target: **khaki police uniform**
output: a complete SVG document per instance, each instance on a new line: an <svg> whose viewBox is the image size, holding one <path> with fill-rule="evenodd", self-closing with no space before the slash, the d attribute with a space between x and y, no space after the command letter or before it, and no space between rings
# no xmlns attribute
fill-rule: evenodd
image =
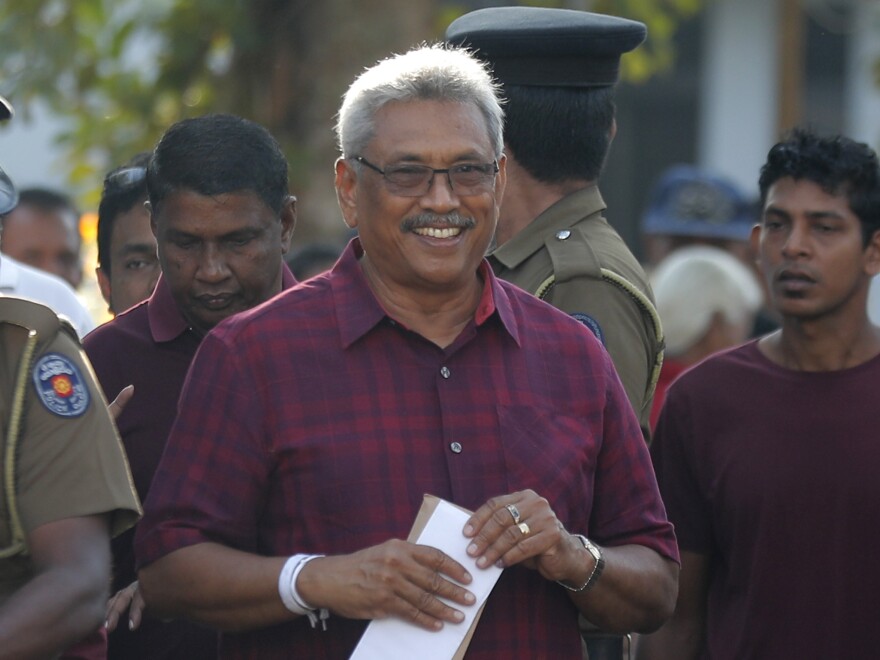
<svg viewBox="0 0 880 660"><path fill-rule="evenodd" d="M27 534L41 525L61 519L107 513L113 536L134 525L141 511L122 446L103 397L73 329L46 307L29 301L0 296L0 421L3 427L0 448L0 604L33 577L26 540Z"/></svg>
<svg viewBox="0 0 880 660"><path fill-rule="evenodd" d="M610 354L632 405L639 419L645 438L649 438L649 418L654 391L663 355L662 331L646 274L619 235L601 215L606 208L597 186L589 186L558 201L507 242L492 252L489 259L498 276L532 293L584 323L600 338Z"/></svg>

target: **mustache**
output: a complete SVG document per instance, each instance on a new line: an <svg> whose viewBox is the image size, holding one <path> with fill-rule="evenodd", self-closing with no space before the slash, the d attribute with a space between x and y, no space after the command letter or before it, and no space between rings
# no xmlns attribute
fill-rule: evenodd
<svg viewBox="0 0 880 660"><path fill-rule="evenodd" d="M404 231L411 231L418 228L433 227L441 226L468 229L475 227L475 222L473 218L461 214L457 212L453 212L446 214L423 213L404 219L401 223L401 229Z"/></svg>

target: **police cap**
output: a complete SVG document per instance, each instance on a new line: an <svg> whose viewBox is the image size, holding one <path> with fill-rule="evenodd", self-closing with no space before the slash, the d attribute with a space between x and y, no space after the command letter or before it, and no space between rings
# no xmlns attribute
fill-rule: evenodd
<svg viewBox="0 0 880 660"><path fill-rule="evenodd" d="M670 168L664 173L653 188L642 224L642 233L650 235L690 236L695 237L734 240L746 240L756 220L755 205L730 181L706 170L688 165L678 165Z"/></svg>
<svg viewBox="0 0 880 660"><path fill-rule="evenodd" d="M496 7L481 9L465 14L451 23L446 32L446 41L451 44L468 46L490 63L499 82L503 84L556 87L600 87L613 85L618 81L621 55L634 49L646 39L647 30L643 23L611 16L575 10L533 7Z"/></svg>

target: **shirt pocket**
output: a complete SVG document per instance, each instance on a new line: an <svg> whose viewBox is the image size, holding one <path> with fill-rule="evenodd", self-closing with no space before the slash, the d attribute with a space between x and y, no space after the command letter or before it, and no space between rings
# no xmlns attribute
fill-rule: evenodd
<svg viewBox="0 0 880 660"><path fill-rule="evenodd" d="M586 420L558 411L534 406L499 405L498 412L509 492L530 489L548 500L556 515L567 527L573 524L583 525L587 523L591 506L595 463L600 447Z"/></svg>

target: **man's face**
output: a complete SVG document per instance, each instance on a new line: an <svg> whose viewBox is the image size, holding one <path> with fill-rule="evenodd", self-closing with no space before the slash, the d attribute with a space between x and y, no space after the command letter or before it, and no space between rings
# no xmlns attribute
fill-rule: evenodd
<svg viewBox="0 0 880 660"><path fill-rule="evenodd" d="M152 228L157 240L159 257L164 277L182 314L197 332L204 334L222 320L267 300L281 290L282 256L288 249L295 220L294 199L290 197L279 217L253 192L228 193L211 197L183 190L168 196L152 214Z"/></svg>
<svg viewBox="0 0 880 660"><path fill-rule="evenodd" d="M451 188L446 174L435 174L430 188L422 196L412 197L391 193L380 173L363 166L358 172L350 159L337 161L337 193L346 222L351 227L357 227L365 253L362 263L369 277L379 280L392 291L408 290L453 293L461 287L474 285L476 271L494 233L505 182L505 160L499 160L500 171L484 188L464 194ZM374 137L361 156L383 170L402 165L420 165L441 169L462 165L484 165L495 160L485 120L475 105L433 101L391 102L376 114Z"/></svg>
<svg viewBox="0 0 880 660"><path fill-rule="evenodd" d="M48 211L26 204L21 204L5 218L0 245L2 252L23 263L60 277L68 282L72 287L77 288L82 281L82 266L79 253L80 240L77 231L78 219L71 213L60 209Z"/></svg>
<svg viewBox="0 0 880 660"><path fill-rule="evenodd" d="M880 233L875 233L867 248L863 247L861 226L858 217L851 211L846 196L829 194L812 181L783 178L771 186L768 192L760 225L753 230L752 239L758 255L758 262L766 280L775 308L785 317L807 320L847 313L864 314L869 280L880 268Z"/></svg>
<svg viewBox="0 0 880 660"><path fill-rule="evenodd" d="M150 215L142 201L136 203L128 210L117 215L113 221L110 245L110 267L108 272L100 267L96 271L101 291L112 313L117 314L148 298L152 292L160 273L156 240L150 228Z"/></svg>

